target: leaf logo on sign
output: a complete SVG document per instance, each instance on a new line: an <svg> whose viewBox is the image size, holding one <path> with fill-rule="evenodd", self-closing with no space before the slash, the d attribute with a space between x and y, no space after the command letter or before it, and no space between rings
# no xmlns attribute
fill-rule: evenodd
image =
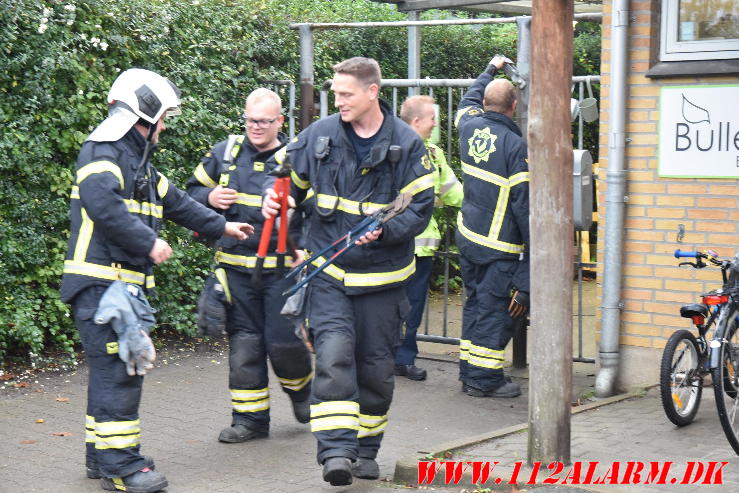
<svg viewBox="0 0 739 493"><path fill-rule="evenodd" d="M682 94L682 113L683 117L686 122L695 124L705 122L710 123L710 114L707 110L693 103Z"/></svg>

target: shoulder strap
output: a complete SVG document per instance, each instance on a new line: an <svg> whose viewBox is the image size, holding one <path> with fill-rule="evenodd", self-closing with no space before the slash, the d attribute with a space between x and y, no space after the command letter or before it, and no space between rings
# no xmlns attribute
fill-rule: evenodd
<svg viewBox="0 0 739 493"><path fill-rule="evenodd" d="M240 152L244 137L243 135L229 135L224 152L221 166L219 184L224 187L228 186L230 179L230 174L233 162Z"/></svg>

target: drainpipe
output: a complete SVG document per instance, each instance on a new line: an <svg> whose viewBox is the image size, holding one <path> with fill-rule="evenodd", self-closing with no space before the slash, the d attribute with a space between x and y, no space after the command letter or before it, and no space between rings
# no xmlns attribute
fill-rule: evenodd
<svg viewBox="0 0 739 493"><path fill-rule="evenodd" d="M419 79L421 65L420 61L421 33L421 28L418 26L408 26L408 79ZM410 11L408 14L408 21L420 21L420 11ZM413 87L408 87L408 97L419 94L418 88Z"/></svg>
<svg viewBox="0 0 739 493"><path fill-rule="evenodd" d="M314 46L312 26L309 24L301 24L298 26L300 49L300 79L301 101L301 110L300 117L301 129L305 129L312 121L314 109Z"/></svg>
<svg viewBox="0 0 739 493"><path fill-rule="evenodd" d="M602 398L614 395L617 391L616 387L619 368L619 336L623 304L621 300L623 249L623 228L626 197L625 152L626 137L625 132L627 89L629 0L614 0L612 6L611 74L609 138L606 203L604 254L604 275L601 337L599 354L600 367L595 384L595 395Z"/></svg>

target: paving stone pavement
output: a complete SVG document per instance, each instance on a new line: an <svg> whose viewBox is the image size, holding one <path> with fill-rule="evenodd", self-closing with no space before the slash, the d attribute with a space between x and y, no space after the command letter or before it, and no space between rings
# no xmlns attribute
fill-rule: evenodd
<svg viewBox="0 0 739 493"><path fill-rule="evenodd" d="M680 483L689 461L728 461L722 470L723 485L681 484L612 486L582 486L597 491L643 493L670 492L690 493L707 491L726 492L739 492L739 459L725 438L716 413L712 388L704 389L702 402L695 421L689 426L677 428L664 416L657 387L649 390L645 397L622 401L574 415L571 424L571 461L601 461L596 477L604 474L607 468L606 464L620 461L621 478L627 461L672 461L674 465L670 470L669 478L675 477ZM510 477L516 461L526 462L528 433L524 431L488 441L456 451L453 460L458 461L501 461L495 469L502 478ZM519 478L529 478L531 469L524 467L519 474ZM550 471L538 475L540 479L547 477ZM557 476L561 479L567 475L566 470Z"/></svg>
<svg viewBox="0 0 739 493"><path fill-rule="evenodd" d="M322 481L315 459L315 441L307 426L295 422L288 399L271 378L272 424L270 438L239 444L222 444L217 441L218 432L230 422L230 400L227 390L227 356L221 351L202 351L165 362L165 358L146 376L140 413L142 424L142 452L155 458L157 468L169 478L169 492L279 493L304 492L310 493L348 491L355 493L393 488L391 482L355 480L355 484L346 488L332 487ZM84 426L86 383L86 369L82 367L78 371L36 384L15 395L0 395L0 493L28 492L81 493L101 491L98 480L84 479ZM378 461L381 468L381 478L392 478L396 459L431 449L433 444L478 435L482 432L525 422L527 414L527 394L511 400L478 399L465 396L457 379L457 365L451 362L420 359L418 364L429 371L428 381L418 383L397 376L394 402L389 415L390 420ZM72 434L55 437L54 433Z"/></svg>

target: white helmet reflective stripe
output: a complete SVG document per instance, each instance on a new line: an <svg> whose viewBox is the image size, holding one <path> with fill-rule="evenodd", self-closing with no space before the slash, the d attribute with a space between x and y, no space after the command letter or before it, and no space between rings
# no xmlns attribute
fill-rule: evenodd
<svg viewBox="0 0 739 493"><path fill-rule="evenodd" d="M143 69L134 68L127 70L120 74L113 84L108 94L109 116L93 131L87 140L100 141L114 141L120 139L140 118L154 125L164 114L179 114L180 92L178 88L167 79L154 72Z"/></svg>

